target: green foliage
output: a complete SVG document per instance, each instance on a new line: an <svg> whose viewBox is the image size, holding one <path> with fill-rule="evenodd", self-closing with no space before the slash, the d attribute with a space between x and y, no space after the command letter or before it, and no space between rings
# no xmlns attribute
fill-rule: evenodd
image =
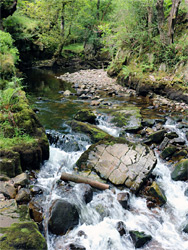
<svg viewBox="0 0 188 250"><path fill-rule="evenodd" d="M10 34L6 32L4 32L0 30L0 45L1 43L0 50L0 72L2 79L10 79L13 75L14 77L16 69L15 64L18 62L19 58L19 54L17 48L14 47L13 42L14 42Z"/></svg>

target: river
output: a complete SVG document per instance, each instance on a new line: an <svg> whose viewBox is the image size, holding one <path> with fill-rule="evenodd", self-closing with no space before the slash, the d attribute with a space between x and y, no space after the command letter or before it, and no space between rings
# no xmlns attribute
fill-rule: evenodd
<svg viewBox="0 0 188 250"><path fill-rule="evenodd" d="M79 208L79 225L63 236L56 236L50 233L47 226L49 215L49 210L53 201L59 198L67 199L66 195L61 192L57 186L62 171L70 173L74 172L74 165L84 151L88 148L91 143L88 137L84 135L72 132L70 127L66 124L67 120L71 120L80 109L89 107L89 100L81 100L75 94L66 99L60 91L68 89L74 94L76 90L72 88L70 84L61 81L54 77L64 73L33 69L27 72L27 90L31 104L33 104L36 110L40 121L48 132L58 133L58 136L62 139L60 144L50 145L50 156L49 160L45 162L38 174L35 185L43 189L43 200L44 220L43 224L49 250L79 249L94 250L133 250L135 247L128 232L121 237L117 229L117 223L120 221L124 223L127 231L133 230L142 231L152 236L152 240L141 249L148 250L184 250L188 249L188 235L181 231L185 225L188 214L188 198L185 194L185 191L188 187L188 183L181 181L173 181L171 178L171 169L168 164L160 159L156 149L157 164L153 172L157 177L156 181L163 190L167 198L167 202L163 207L150 209L147 206L146 199L131 194L127 188L122 190L130 193L130 210L125 210L117 200L117 195L121 190L115 187L105 191L99 191L95 190L93 198L91 202L87 204L84 203L80 195L79 185L73 186L74 194L71 201ZM150 108L151 104L146 98L127 97L106 98L114 104L122 105L128 103L140 108L142 113L145 118L160 118L169 115L160 110L154 110ZM98 114L98 126L110 134L117 137L121 134L121 129L110 123L108 119L109 112L104 115L99 108L91 107ZM177 124L168 117L165 127L179 134L180 138L186 140L183 132L177 128ZM135 136L130 134L126 134L127 138L134 141L139 139ZM77 244L78 248L69 248L71 243Z"/></svg>

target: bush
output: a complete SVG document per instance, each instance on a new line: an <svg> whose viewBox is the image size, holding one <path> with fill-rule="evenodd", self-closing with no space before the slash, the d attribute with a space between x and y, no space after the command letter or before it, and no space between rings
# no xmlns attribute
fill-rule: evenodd
<svg viewBox="0 0 188 250"><path fill-rule="evenodd" d="M1 43L0 50L0 72L2 79L9 79L13 76L15 75L15 69L16 71L15 64L18 62L19 58L19 54L17 48L14 47L13 43L14 41L9 33L5 32L4 32L0 30L0 45Z"/></svg>

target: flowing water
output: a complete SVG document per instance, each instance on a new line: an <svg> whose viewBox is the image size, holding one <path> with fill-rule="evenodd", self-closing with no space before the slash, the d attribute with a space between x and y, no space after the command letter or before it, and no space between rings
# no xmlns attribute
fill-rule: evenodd
<svg viewBox="0 0 188 250"><path fill-rule="evenodd" d="M76 205L79 211L80 222L78 226L63 236L56 236L51 234L48 230L47 224L49 213L49 209L53 201L59 198L68 199L58 188L58 182L62 171L70 173L74 171L74 165L84 151L89 147L90 143L89 138L80 134L73 133L70 128L66 125L66 121L73 118L74 114L80 109L88 106L88 102L79 100L74 96L68 99L63 98L60 90L71 89L71 86L56 79L51 72L34 70L30 79L36 85L28 89L31 101L38 110L38 117L47 130L59 132L58 136L62 143L50 146L50 159L44 163L39 173L36 185L41 187L44 191L44 197L43 206L45 214L44 227L49 250L60 250L69 249L68 246L72 243L83 246L87 250L131 250L135 249L129 234L121 236L117 230L117 222L122 221L126 226L127 231L132 230L142 231L152 236L152 241L141 249L154 250L184 250L188 249L188 236L181 231L185 225L188 212L188 197L185 196L185 191L188 187L188 183L180 181L173 181L170 175L173 168L160 159L156 149L157 163L153 173L157 176L156 181L164 191L167 198L167 203L161 208L148 209L145 198L137 197L130 193L130 210L124 210L117 200L117 194L121 191L116 188L104 191L95 191L92 201L87 204L83 201L80 192L79 185L75 185L72 200ZM117 137L122 131L108 121L108 115L104 115L97 109L99 127L110 134ZM142 106L144 114L149 105L141 100L130 99L122 100L121 97L119 101L114 99L114 103L121 102L129 102L138 106ZM165 127L177 132L181 138L186 139L182 131L168 118ZM148 109L149 117L151 117L150 110ZM156 113L155 116L160 116L160 113ZM52 82L49 85L49 78ZM130 192L125 188L126 192ZM85 233L80 234L81 231Z"/></svg>

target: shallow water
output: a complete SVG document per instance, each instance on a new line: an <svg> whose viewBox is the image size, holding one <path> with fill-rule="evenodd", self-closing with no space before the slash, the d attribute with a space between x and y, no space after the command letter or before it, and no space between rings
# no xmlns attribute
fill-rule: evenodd
<svg viewBox="0 0 188 250"><path fill-rule="evenodd" d="M55 130L61 133L62 137L70 141L68 148L66 142L63 147L50 146L50 158L42 167L38 175L37 183L44 191L45 198L43 203L43 207L45 212L44 227L49 250L68 249L70 243L78 244L85 247L88 250L131 250L135 249L129 234L128 233L121 237L117 230L117 224L120 220L125 224L127 231L132 230L142 231L152 236L152 240L141 249L164 250L184 250L188 249L188 235L182 232L183 227L186 222L186 216L188 213L188 198L183 194L188 187L188 183L180 181L175 182L171 179L170 174L173 166L169 166L158 157L158 151L155 152L158 159L158 163L153 172L157 177L156 181L164 191L167 198L167 202L162 208L148 209L144 198L137 197L130 193L130 210L124 210L117 200L117 194L121 191L115 187L105 191L95 191L93 199L90 203L86 204L82 199L80 193L79 185L74 185L74 194L71 201L75 203L79 211L80 222L78 226L64 236L55 236L48 232L47 224L49 213L49 209L53 201L59 198L67 198L59 191L57 182L60 178L61 172L64 171L70 173L74 172L74 165L84 151L89 147L90 143L88 138L78 134L72 133L70 128L66 125L66 121L73 118L74 114L80 109L89 105L89 101L82 101L73 96L67 99L63 97L60 91L68 89L74 91L69 84L57 80L52 72L35 70L29 74L33 77L28 80L28 91L31 101L38 110L38 117L46 129ZM129 103L140 108L145 118L160 118L163 112L149 109L150 104L148 100L134 97L122 99L122 98L109 99L115 104L125 105ZM98 116L98 126L105 131L114 136L118 137L122 130L108 121L109 112L101 112L100 109L93 108ZM168 118L165 127L180 134L180 137L185 138L185 134ZM79 148L70 147L76 142L79 146ZM80 231L84 231L84 235L79 236ZM29 81L34 82L32 86ZM126 188L123 191L129 192Z"/></svg>

